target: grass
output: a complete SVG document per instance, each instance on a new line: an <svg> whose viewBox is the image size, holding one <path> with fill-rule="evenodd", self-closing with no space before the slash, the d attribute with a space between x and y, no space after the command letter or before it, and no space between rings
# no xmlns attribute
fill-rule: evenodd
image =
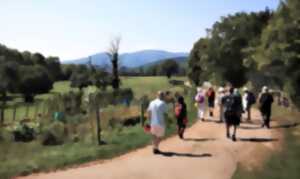
<svg viewBox="0 0 300 179"><path fill-rule="evenodd" d="M2 131L2 135L5 140L0 140L0 179L10 178L17 175L26 175L33 172L48 171L76 165L95 160L102 159L106 159L118 156L134 149L142 147L151 143L151 139L150 135L146 134L140 124L132 127L119 127L112 129L103 131L103 140L108 143L106 145L98 146L93 131L87 131L90 135L76 143L68 140L64 145L47 147L42 146L40 141L38 140L28 143L18 143L12 142L11 134ZM137 98L145 94L155 94L157 90L169 89L173 91L182 89L170 85L165 77L139 77L135 78L127 78L123 80L123 87L132 87ZM166 131L167 136L174 134L176 130L176 123L171 110L168 119L168 127ZM196 117L196 113L191 100L193 98L186 97L188 106L188 112L191 126ZM125 112L123 107L111 107L106 110L108 115L111 113L120 114ZM59 82L54 90L61 90L66 92L69 90L67 82ZM135 106L133 110L136 111Z"/></svg>
<svg viewBox="0 0 300 179"><path fill-rule="evenodd" d="M258 169L250 172L239 166L233 178L234 179L257 179L261 178L276 179L300 179L300 161L299 163L300 157L300 130L299 126L294 128L289 128L284 131L284 143L283 150L279 153L274 153L268 161L267 161L262 169ZM293 112L279 107L275 107L274 112L275 118L281 118L288 122L292 122L299 123L299 113Z"/></svg>
<svg viewBox="0 0 300 179"><path fill-rule="evenodd" d="M49 93L45 94L37 95L35 98L37 103L31 104L26 104L22 102L22 97L18 96L12 101L8 103L8 106L5 111L5 121L9 123L13 120L13 106L17 104L17 109L15 121L19 121L25 117L34 118L37 109L37 113L42 113L47 110L45 104L42 102L49 98L55 94L60 93L66 93L72 91L77 91L78 89L70 88L70 81L61 81L54 83L53 89ZM121 88L132 88L136 99L140 99L145 93L150 97L154 97L158 90L169 90L171 87L173 92L174 91L182 90L178 87L174 87L169 84L167 77L122 77L122 83ZM171 79L186 80L186 77L175 77ZM88 87L92 90L96 90L96 87ZM26 117L27 111L26 113L28 107L28 114ZM111 91L111 88L107 89Z"/></svg>

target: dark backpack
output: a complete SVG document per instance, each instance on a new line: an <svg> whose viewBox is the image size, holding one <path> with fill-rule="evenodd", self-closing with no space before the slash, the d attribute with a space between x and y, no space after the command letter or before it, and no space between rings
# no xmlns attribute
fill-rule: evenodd
<svg viewBox="0 0 300 179"><path fill-rule="evenodd" d="M247 100L249 105L252 105L256 103L256 99L255 95L251 92L249 92L248 95Z"/></svg>
<svg viewBox="0 0 300 179"><path fill-rule="evenodd" d="M236 110L236 101L234 96L232 95L228 95L230 96L226 96L224 99L225 112L235 112Z"/></svg>

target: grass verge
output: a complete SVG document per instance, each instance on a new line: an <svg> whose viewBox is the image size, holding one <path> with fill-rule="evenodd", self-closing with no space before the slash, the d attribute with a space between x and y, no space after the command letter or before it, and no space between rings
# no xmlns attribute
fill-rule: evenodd
<svg viewBox="0 0 300 179"><path fill-rule="evenodd" d="M274 153L265 163L263 168L258 169L254 171L246 171L243 167L239 166L233 178L234 179L294 179L300 179L300 139L300 126L296 127L299 121L299 113L289 111L285 109L278 107L274 107L274 117L286 121L284 122L295 123L295 127L284 129L284 143L283 150L279 153Z"/></svg>

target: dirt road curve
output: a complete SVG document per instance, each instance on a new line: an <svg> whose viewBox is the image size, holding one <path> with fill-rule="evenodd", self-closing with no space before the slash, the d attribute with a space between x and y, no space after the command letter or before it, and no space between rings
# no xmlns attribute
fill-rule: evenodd
<svg viewBox="0 0 300 179"><path fill-rule="evenodd" d="M176 137L169 138L162 143L161 149L166 152L165 155L152 155L151 146L146 147L114 159L106 161L102 161L87 165L66 170L49 173L36 174L22 178L27 179L125 179L187 179L227 179L231 178L239 163L250 170L261 165L263 160L267 157L270 151L277 150L281 140L280 133L276 130L260 129L259 113L255 111L253 123L243 123L238 131L238 141L234 143L226 138L224 124L219 124L215 122L198 122L187 131L186 136L186 140L181 140Z"/></svg>

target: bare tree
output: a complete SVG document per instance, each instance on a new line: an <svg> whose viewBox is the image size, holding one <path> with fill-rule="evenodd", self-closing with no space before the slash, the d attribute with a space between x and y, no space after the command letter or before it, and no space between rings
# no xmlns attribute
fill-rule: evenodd
<svg viewBox="0 0 300 179"><path fill-rule="evenodd" d="M119 70L119 62L120 64L119 55L119 51L120 47L121 37L117 37L112 40L111 39L109 50L108 48L107 54L109 57L111 61L112 65L112 76L113 74L112 81L112 86L114 90L119 89L120 85Z"/></svg>

